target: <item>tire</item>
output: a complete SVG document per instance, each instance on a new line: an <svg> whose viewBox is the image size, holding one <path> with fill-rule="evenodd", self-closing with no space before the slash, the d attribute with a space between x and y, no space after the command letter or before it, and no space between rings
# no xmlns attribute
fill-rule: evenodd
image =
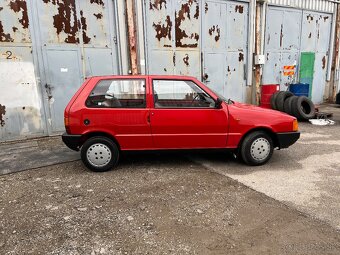
<svg viewBox="0 0 340 255"><path fill-rule="evenodd" d="M284 104L285 100L294 95L292 92L286 91L282 91L282 93L278 94L278 96L276 98L276 104L277 110L282 111L283 113L284 109Z"/></svg>
<svg viewBox="0 0 340 255"><path fill-rule="evenodd" d="M282 91L277 91L279 92L276 92L271 96L270 101L271 108L274 110L277 110L276 101L277 95Z"/></svg>
<svg viewBox="0 0 340 255"><path fill-rule="evenodd" d="M340 104L340 92L338 92L336 96L336 104Z"/></svg>
<svg viewBox="0 0 340 255"><path fill-rule="evenodd" d="M106 137L99 136L93 137L88 139L83 145L81 149L81 157L82 161L86 167L92 171L97 172L102 172L110 170L118 163L120 153L118 148L116 144L110 139Z"/></svg>
<svg viewBox="0 0 340 255"><path fill-rule="evenodd" d="M293 115L292 108L292 102L294 99L295 98L299 98L296 96L292 96L288 98L287 98L284 103L284 112L290 115Z"/></svg>
<svg viewBox="0 0 340 255"><path fill-rule="evenodd" d="M272 156L274 148L272 139L268 134L262 131L254 131L246 136L243 141L241 145L241 155L243 160L247 165L256 166L262 165L269 161Z"/></svg>
<svg viewBox="0 0 340 255"><path fill-rule="evenodd" d="M304 96L300 96L292 102L292 111L295 117L299 119L300 120L307 120L311 119L315 117L315 107L312 101L308 98Z"/></svg>

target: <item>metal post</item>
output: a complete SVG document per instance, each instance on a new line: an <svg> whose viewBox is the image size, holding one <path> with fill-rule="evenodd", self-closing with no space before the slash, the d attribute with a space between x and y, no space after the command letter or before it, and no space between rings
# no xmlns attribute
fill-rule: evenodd
<svg viewBox="0 0 340 255"><path fill-rule="evenodd" d="M261 8L260 4L257 4L256 7L255 29L255 55L260 55L261 53ZM256 65L255 68L255 104L258 105L260 104L260 100L261 94L260 90L261 80L261 65Z"/></svg>
<svg viewBox="0 0 340 255"><path fill-rule="evenodd" d="M256 12L255 7L256 9L256 0L250 0L249 21L248 25L249 25L248 45L248 59L247 78L247 85L251 86L252 84L253 72L253 49L255 41L254 30L255 30L255 26L254 21L255 17L254 13Z"/></svg>
<svg viewBox="0 0 340 255"><path fill-rule="evenodd" d="M335 8L336 8L336 17L335 36L335 40L332 42L335 43L334 50L334 62L333 62L332 66L334 69L334 77L332 87L330 94L330 100L331 102L335 102L336 100L336 96L339 83L339 64L340 58L339 54L340 54L339 50L340 38L340 7L338 3ZM333 60L329 60L332 61L333 61Z"/></svg>
<svg viewBox="0 0 340 255"><path fill-rule="evenodd" d="M138 73L138 69L137 50L136 35L135 22L135 18L134 1L132 0L126 0L127 20L128 31L129 43L130 58L131 68L131 74L133 75L137 75Z"/></svg>

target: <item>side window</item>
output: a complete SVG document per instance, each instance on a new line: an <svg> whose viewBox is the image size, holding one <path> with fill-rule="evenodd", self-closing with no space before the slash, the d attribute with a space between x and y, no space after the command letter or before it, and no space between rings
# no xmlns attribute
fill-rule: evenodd
<svg viewBox="0 0 340 255"><path fill-rule="evenodd" d="M192 81L170 80L153 80L153 90L154 96L155 108L215 108L215 101L204 91L193 82Z"/></svg>
<svg viewBox="0 0 340 255"><path fill-rule="evenodd" d="M120 79L115 79L113 80L102 80L98 82L98 83L92 91L86 101L86 106L94 108L146 108L145 91L145 80L139 79Z"/></svg>

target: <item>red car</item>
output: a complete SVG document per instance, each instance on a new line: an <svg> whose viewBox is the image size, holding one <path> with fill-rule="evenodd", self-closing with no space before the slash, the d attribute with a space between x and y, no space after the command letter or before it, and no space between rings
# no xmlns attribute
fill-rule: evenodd
<svg viewBox="0 0 340 255"><path fill-rule="evenodd" d="M73 150L81 150L81 158L85 165L93 171L105 171L111 169L118 163L120 151L137 150L192 149L232 149L247 165L261 165L265 163L271 158L274 148L287 148L299 139L298 124L296 118L280 112L239 103L228 100L217 94L193 77L179 76L146 76L106 76L94 77L87 79L68 104L65 110L64 116L66 132L62 137L65 144Z"/></svg>

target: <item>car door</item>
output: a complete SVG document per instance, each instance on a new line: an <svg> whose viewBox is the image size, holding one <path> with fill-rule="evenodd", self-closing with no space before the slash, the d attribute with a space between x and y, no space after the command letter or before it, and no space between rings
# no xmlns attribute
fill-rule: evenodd
<svg viewBox="0 0 340 255"><path fill-rule="evenodd" d="M225 108L217 109L213 98L196 84L190 80L152 79L152 88L154 105L150 112L151 127L151 131L155 147L160 149L193 148L222 148L226 147L227 138L228 122L227 110Z"/></svg>
<svg viewBox="0 0 340 255"><path fill-rule="evenodd" d="M85 103L88 108L84 116L90 123L89 127L94 131L99 132L99 131L112 134L117 140L122 150L133 150L152 149L153 147L149 118L149 109L147 106L146 87L146 79L138 78L116 78L114 79L101 79L91 92Z"/></svg>

